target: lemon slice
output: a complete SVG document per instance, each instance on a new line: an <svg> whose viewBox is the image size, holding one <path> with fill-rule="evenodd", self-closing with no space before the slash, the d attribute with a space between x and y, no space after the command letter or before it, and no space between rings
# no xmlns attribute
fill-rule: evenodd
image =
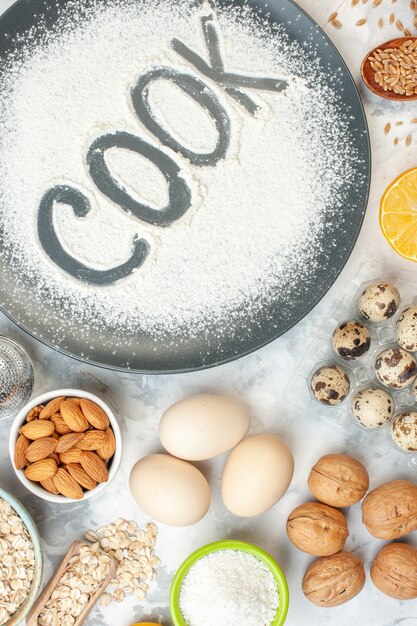
<svg viewBox="0 0 417 626"><path fill-rule="evenodd" d="M403 257L417 262L417 168L413 168L403 173L391 183L384 193L381 200L380 207L380 227L387 241L397 253Z"/></svg>

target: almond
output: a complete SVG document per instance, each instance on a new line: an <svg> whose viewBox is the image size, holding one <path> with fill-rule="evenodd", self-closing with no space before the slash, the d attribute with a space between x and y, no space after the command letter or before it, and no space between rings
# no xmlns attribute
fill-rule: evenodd
<svg viewBox="0 0 417 626"><path fill-rule="evenodd" d="M28 466L24 473L26 477L30 480L38 482L43 481L54 476L58 469L57 464L54 460L50 458L46 458L31 464Z"/></svg>
<svg viewBox="0 0 417 626"><path fill-rule="evenodd" d="M116 444L114 434L112 428L107 428L105 432L106 439L102 447L97 450L98 455L102 458L106 460L111 458L114 454L116 449Z"/></svg>
<svg viewBox="0 0 417 626"><path fill-rule="evenodd" d="M75 499L79 499L83 498L83 492L80 486L64 468L59 468L53 478L53 482L56 489L63 495L68 498Z"/></svg>
<svg viewBox="0 0 417 626"><path fill-rule="evenodd" d="M57 445L57 441L51 437L44 437L39 439L32 442L29 446L26 452L26 458L32 463L38 461L47 457L53 453Z"/></svg>
<svg viewBox="0 0 417 626"><path fill-rule="evenodd" d="M90 477L99 483L108 481L108 472L107 467L102 458L99 457L95 452L91 451L81 451L80 463L82 467Z"/></svg>
<svg viewBox="0 0 417 626"><path fill-rule="evenodd" d="M80 463L81 454L81 450L74 448L64 452L59 455L60 462L64 464L75 463Z"/></svg>
<svg viewBox="0 0 417 626"><path fill-rule="evenodd" d="M104 431L98 430L89 430L84 434L79 442L74 446L81 450L96 450L104 445L106 439L106 435Z"/></svg>
<svg viewBox="0 0 417 626"><path fill-rule="evenodd" d="M35 419L25 424L20 428L19 432L25 435L28 439L32 440L36 440L44 437L48 437L52 435L55 429L54 425L51 421L47 420Z"/></svg>
<svg viewBox="0 0 417 626"><path fill-rule="evenodd" d="M66 425L70 428L72 432L82 432L88 429L89 424L78 405L70 400L66 400L61 403L60 410L61 415Z"/></svg>
<svg viewBox="0 0 417 626"><path fill-rule="evenodd" d="M30 410L26 417L26 421L29 422L38 417L43 408L44 408L43 405L39 405Z"/></svg>
<svg viewBox="0 0 417 626"><path fill-rule="evenodd" d="M65 396L61 396L53 399L42 409L39 415L39 419L50 419L54 413L59 412L59 408L63 400L65 400Z"/></svg>
<svg viewBox="0 0 417 626"><path fill-rule="evenodd" d="M56 452L60 454L76 446L76 444L80 442L84 437L83 433L72 432L64 435L60 437L56 448Z"/></svg>
<svg viewBox="0 0 417 626"><path fill-rule="evenodd" d="M55 495L59 494L58 490L56 488L53 481L53 478L50 478L40 481L41 486L47 491Z"/></svg>
<svg viewBox="0 0 417 626"><path fill-rule="evenodd" d="M56 413L51 417L51 421L54 423L56 432L60 435L63 435L71 433L72 431L65 423L60 413Z"/></svg>
<svg viewBox="0 0 417 626"><path fill-rule="evenodd" d="M104 430L109 427L110 422L108 417L104 410L95 403L90 400L84 398L80 400L80 406L83 413L89 422L95 429L100 430Z"/></svg>
<svg viewBox="0 0 417 626"><path fill-rule="evenodd" d="M73 402L79 406L80 406L80 403L81 399L76 397L72 397L68 399Z"/></svg>
<svg viewBox="0 0 417 626"><path fill-rule="evenodd" d="M67 464L66 468L70 474L80 485L86 489L90 490L94 489L97 485L96 481L92 479L82 467L80 464Z"/></svg>
<svg viewBox="0 0 417 626"><path fill-rule="evenodd" d="M59 455L55 452L52 452L47 458L51 458L55 460L58 466L60 463Z"/></svg>
<svg viewBox="0 0 417 626"><path fill-rule="evenodd" d="M29 446L29 440L22 434L20 434L16 442L14 456L14 462L17 470L24 469L26 462L26 452Z"/></svg>

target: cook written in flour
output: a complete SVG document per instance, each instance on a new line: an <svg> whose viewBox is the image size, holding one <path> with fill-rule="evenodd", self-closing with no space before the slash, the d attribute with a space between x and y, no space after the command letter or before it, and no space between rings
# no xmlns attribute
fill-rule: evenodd
<svg viewBox="0 0 417 626"><path fill-rule="evenodd" d="M218 161L225 158L230 144L231 124L229 113L207 83L188 73L180 72L170 66L159 66L147 71L140 76L131 91L132 104L139 120L160 144L171 149L194 165L214 167ZM191 191L182 174L180 164L165 152L135 135L120 130L100 137L90 146L87 156L87 164L89 175L100 191L129 214L156 226L165 227L180 219L192 204ZM76 217L83 218L92 210L88 198L77 189L66 185L57 185L47 191L41 200L38 217L38 235L42 246L50 258L65 271L77 279L100 285L110 284L130 274L144 263L149 253L149 245L144 239L134 238L131 257L121 265L107 270L92 269L72 257L60 243L53 221L53 207L60 203L72 206ZM196 102L213 120L218 137L214 148L210 153L192 151L175 138L158 120L153 112L149 97L151 84L161 80L170 81ZM173 49L203 74L218 84L234 99L253 115L259 107L241 88L281 92L289 86L285 79L264 78L225 72L220 47L220 38L214 14L200 18L210 61L210 65L178 39L171 40ZM163 209L156 209L134 198L118 180L113 177L105 159L105 153L113 148L118 148L139 154L157 167L162 174L168 186L169 201Z"/></svg>
<svg viewBox="0 0 417 626"><path fill-rule="evenodd" d="M27 281L40 305L46 300L64 327L66 314L83 322L83 328L112 328L116 334L141 331L155 336L192 336L214 326L220 334L223 320L234 327L249 310L253 318L280 295L282 315L288 315L315 275L322 250L335 228L343 228L337 217L353 185L360 184L360 156L352 146L348 111L340 106L336 82L329 87L328 78L311 51L291 39L281 25L266 24L253 8L216 5L216 17L187 0L171 4L157 0L113 0L95 4L66 2L52 30L38 23L35 31L19 42L15 52L1 62L0 83L0 238L0 255L16 277L16 293ZM74 273L64 271L44 252L40 238L50 253Z"/></svg>

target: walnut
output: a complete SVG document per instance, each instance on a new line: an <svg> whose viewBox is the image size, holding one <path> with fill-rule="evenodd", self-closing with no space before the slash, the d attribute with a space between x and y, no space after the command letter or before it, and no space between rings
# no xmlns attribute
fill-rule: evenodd
<svg viewBox="0 0 417 626"><path fill-rule="evenodd" d="M323 607L331 607L340 605L348 601L358 594L362 589L365 583L365 573L362 561L354 555L346 551L342 551L333 555L317 559L310 567L305 574L302 583L302 589L307 599L318 606Z"/></svg>
<svg viewBox="0 0 417 626"><path fill-rule="evenodd" d="M417 485L407 480L395 480L382 484L367 495L362 504L362 520L371 534L380 539L394 539L402 537L417 529Z"/></svg>
<svg viewBox="0 0 417 626"><path fill-rule="evenodd" d="M299 506L290 513L287 522L286 528L287 534L290 540L296 547L305 552L317 556L326 556L331 555L339 551L344 545L349 534L345 517L340 511L318 502L310 502Z"/></svg>
<svg viewBox="0 0 417 626"><path fill-rule="evenodd" d="M308 485L311 492L319 501L334 507L345 507L353 505L363 498L369 486L369 479L368 474L364 466L357 460L347 455L330 454L321 457L312 468L308 480Z"/></svg>
<svg viewBox="0 0 417 626"><path fill-rule="evenodd" d="M390 597L398 599L413 599L417 598L417 549L409 545L402 543L387 544L382 548L375 558L370 571L372 581L379 590Z"/></svg>

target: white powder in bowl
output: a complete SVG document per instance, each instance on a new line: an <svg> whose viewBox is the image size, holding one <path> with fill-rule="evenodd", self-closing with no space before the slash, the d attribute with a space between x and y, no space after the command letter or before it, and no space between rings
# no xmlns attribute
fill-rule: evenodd
<svg viewBox="0 0 417 626"><path fill-rule="evenodd" d="M251 554L238 550L227 549L215 551L200 559L191 568L185 577L180 589L179 602L182 615L189 626L269 626L275 618L279 604L279 596L276 580L267 565Z"/></svg>
<svg viewBox="0 0 417 626"><path fill-rule="evenodd" d="M360 157L352 147L347 116L341 107L336 85L331 87L313 52L290 39L283 28L263 21L247 7L203 6L191 1L119 0L85 3L68 1L54 30L45 32L41 24L27 34L0 68L0 253L6 266L13 265L17 280L14 297L24 301L25 285L30 285L31 295L58 326L69 329L77 322L88 346L88 329L114 328L114 344L138 332L153 337L189 338L216 329L222 337L224 320L244 333L244 319L261 317L264 306L280 297L283 318L292 316L292 303L300 299L316 271L323 238L332 236L333 222L340 224L339 210L356 180ZM132 105L131 90L140 75L162 64L207 83L230 118L230 146L214 167L196 165L170 147L163 146L139 120ZM176 161L191 193L191 205L182 217L166 228L143 221L111 202L95 185L85 164L89 147L101 134L125 131L147 141ZM40 245L36 226L40 202L47 190L56 185L69 185L88 197L92 210L81 220L66 203L53 206L53 222L60 244L69 255L93 270L104 271L128 261L135 236L148 243L149 253L143 265L121 280L105 286L90 284L73 278L49 258ZM207 61L208 54L201 27L202 16L213 11L219 31L225 71L251 76L280 77L288 81L288 88L282 92L242 89L260 108L254 116L213 80L206 77L172 48L172 38L178 39ZM210 152L218 138L212 121L190 97L168 80L152 83L148 97L157 120L183 145L196 152ZM159 170L144 158L115 147L106 153L105 163L130 196L158 210L168 201L168 187Z"/></svg>

